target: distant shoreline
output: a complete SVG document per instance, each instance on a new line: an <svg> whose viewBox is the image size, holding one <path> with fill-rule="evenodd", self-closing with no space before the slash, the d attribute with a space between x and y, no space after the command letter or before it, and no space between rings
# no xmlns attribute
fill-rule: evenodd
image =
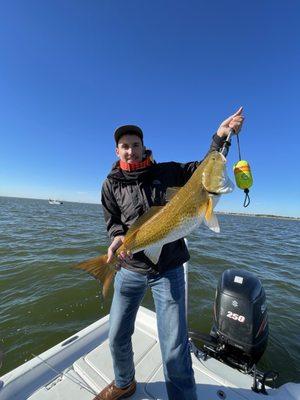
<svg viewBox="0 0 300 400"><path fill-rule="evenodd" d="M267 214L245 213L231 212L215 211L215 214L224 215L242 216L249 217L258 217L265 218L278 219L291 220L295 220L300 221L300 217L293 217L277 215Z"/></svg>
<svg viewBox="0 0 300 400"><path fill-rule="evenodd" d="M243 216L248 217L252 217L269 218L276 219L291 220L300 221L300 217L294 217L277 215L269 214L246 213L235 212L215 211L216 214L223 215ZM6 198L10 198L34 200L48 201L48 199L27 198L23 197L6 196L0 195L0 197ZM81 202L75 201L63 200L64 203L88 204L93 205L101 205L101 202L97 203Z"/></svg>

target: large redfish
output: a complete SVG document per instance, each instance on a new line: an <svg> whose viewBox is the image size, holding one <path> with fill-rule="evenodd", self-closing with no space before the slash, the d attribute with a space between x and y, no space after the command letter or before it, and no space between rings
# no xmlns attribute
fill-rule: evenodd
<svg viewBox="0 0 300 400"><path fill-rule="evenodd" d="M115 266L118 261L118 255L122 252L126 252L130 251L132 254L143 251L148 258L155 264L157 264L163 245L184 237L190 233L204 221L209 228L216 232L220 231L218 222L213 210L215 204L215 200L220 194L232 192L234 186L227 176L226 169L226 159L221 153L214 151L209 153L199 166L185 185L181 188L171 189L174 193L169 202L163 206L153 206L144 214L130 227L125 236L123 244L119 247L111 262L107 264L107 255L98 256L74 266L74 268L85 270L103 283L103 294L105 297L115 272Z"/></svg>

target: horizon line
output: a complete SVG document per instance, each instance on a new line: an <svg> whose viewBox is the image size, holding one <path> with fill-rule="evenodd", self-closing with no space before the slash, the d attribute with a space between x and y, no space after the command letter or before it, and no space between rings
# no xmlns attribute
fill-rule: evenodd
<svg viewBox="0 0 300 400"><path fill-rule="evenodd" d="M300 220L300 217L292 216L287 216L276 214L256 213L258 212L248 213L244 212L224 211L218 210L214 212L217 214L244 216L259 217L276 218L285 219ZM19 197L21 196L10 196L0 195L0 197L9 198L21 199L36 200L49 201L50 198L44 199L46 198ZM101 205L102 203L80 201L60 200L58 201L60 201L68 203L85 204L97 205Z"/></svg>

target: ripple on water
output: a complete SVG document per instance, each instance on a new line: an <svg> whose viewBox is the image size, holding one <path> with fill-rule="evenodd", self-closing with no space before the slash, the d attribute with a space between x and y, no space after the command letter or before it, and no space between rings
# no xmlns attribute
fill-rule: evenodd
<svg viewBox="0 0 300 400"><path fill-rule="evenodd" d="M0 198L0 209L1 213L0 226L0 283L1 287L0 320L1 342L6 352L5 364L0 373L4 373L30 358L62 340L109 312L112 293L103 301L99 284L86 273L70 269L72 265L106 251L108 242L100 205L66 203L61 207L50 206L47 201L36 200ZM299 288L300 222L248 217L218 215L222 233L216 235L203 226L188 237L191 256L189 279L189 328L209 333L212 322L212 311L216 286L223 271L229 268L241 268L254 273L258 276L266 290L271 334L268 348L261 362L267 369L278 369L281 373L280 383L299 380L300 351L299 344ZM143 304L154 310L152 297L147 293Z"/></svg>

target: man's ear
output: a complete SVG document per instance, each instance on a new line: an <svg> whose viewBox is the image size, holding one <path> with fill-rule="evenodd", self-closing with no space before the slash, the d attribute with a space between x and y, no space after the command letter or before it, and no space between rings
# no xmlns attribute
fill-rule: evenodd
<svg viewBox="0 0 300 400"><path fill-rule="evenodd" d="M143 158L146 157L146 152L147 150L145 146L143 146Z"/></svg>
<svg viewBox="0 0 300 400"><path fill-rule="evenodd" d="M121 157L119 155L119 151L118 147L115 148L115 152L117 156L117 157Z"/></svg>

